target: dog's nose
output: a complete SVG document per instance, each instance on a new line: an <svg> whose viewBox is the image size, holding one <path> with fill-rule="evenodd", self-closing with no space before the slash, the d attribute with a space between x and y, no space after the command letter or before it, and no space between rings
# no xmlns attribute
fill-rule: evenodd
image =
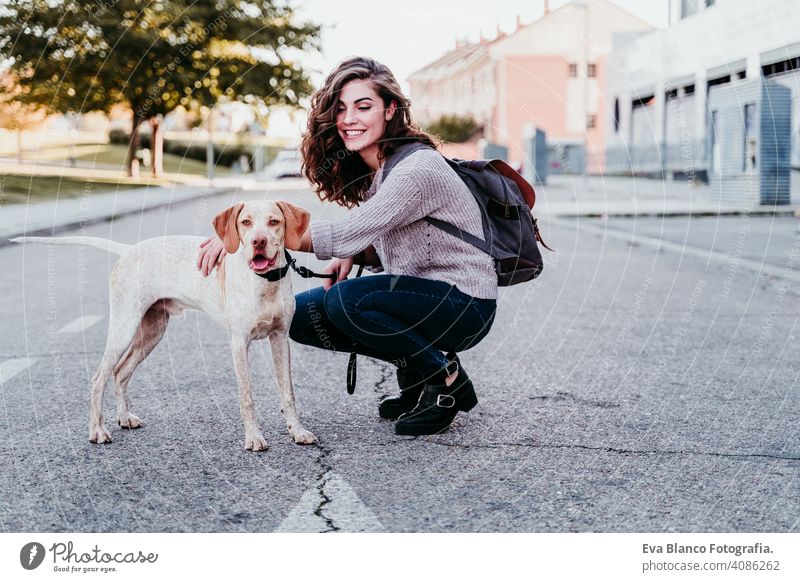
<svg viewBox="0 0 800 582"><path fill-rule="evenodd" d="M252 239L252 245L257 248L266 246L268 242L267 236L263 234L256 234Z"/></svg>

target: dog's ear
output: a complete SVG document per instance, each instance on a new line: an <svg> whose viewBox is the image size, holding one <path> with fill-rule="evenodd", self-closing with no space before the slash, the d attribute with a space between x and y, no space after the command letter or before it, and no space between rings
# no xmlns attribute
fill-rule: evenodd
<svg viewBox="0 0 800 582"><path fill-rule="evenodd" d="M217 214L213 220L213 225L218 236L223 242L224 247L227 252L231 254L235 253L238 249L240 241L237 225L239 215L245 204L240 202Z"/></svg>
<svg viewBox="0 0 800 582"><path fill-rule="evenodd" d="M284 242L285 247L291 250L298 250L302 236L307 229L310 221L310 213L304 209L282 200L277 200L276 203L282 212L286 221L285 235Z"/></svg>

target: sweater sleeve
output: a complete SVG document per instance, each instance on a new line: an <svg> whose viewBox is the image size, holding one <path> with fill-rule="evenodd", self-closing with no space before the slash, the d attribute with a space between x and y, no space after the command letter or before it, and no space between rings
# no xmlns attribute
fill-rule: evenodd
<svg viewBox="0 0 800 582"><path fill-rule="evenodd" d="M333 257L344 258L353 256L371 244L385 233L393 229L407 225L428 215L435 207L430 195L423 197L420 179L419 157L415 153L399 163L392 171L390 175L378 188L376 193L364 203L350 212L347 217L339 221L313 220L310 225L313 250L318 259L325 260Z"/></svg>

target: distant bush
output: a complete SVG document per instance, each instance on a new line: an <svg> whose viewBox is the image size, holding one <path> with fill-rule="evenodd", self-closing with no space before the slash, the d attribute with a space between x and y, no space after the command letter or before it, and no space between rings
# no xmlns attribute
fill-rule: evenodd
<svg viewBox="0 0 800 582"><path fill-rule="evenodd" d="M243 155L247 156L248 164L252 164L253 152L249 146L239 145L232 145L226 146L214 145L215 165L230 167ZM206 162L206 143L190 144L185 142L164 140L164 152L184 158ZM128 132L120 128L109 130L109 143L128 146L131 137ZM274 159L281 148L270 146L265 148L265 164ZM149 134L140 133L140 148L150 148L151 139Z"/></svg>
<svg viewBox="0 0 800 582"><path fill-rule="evenodd" d="M446 142L457 143L464 142L473 136L481 128L470 116L449 115L445 115L427 126L426 131L435 135Z"/></svg>
<svg viewBox="0 0 800 582"><path fill-rule="evenodd" d="M118 128L109 130L109 143L114 144L127 145L129 141L129 134L125 130Z"/></svg>
<svg viewBox="0 0 800 582"><path fill-rule="evenodd" d="M130 134L125 130L120 128L116 128L109 131L109 143L128 146L130 141ZM146 134L141 132L139 134L140 148L150 148L150 134Z"/></svg>

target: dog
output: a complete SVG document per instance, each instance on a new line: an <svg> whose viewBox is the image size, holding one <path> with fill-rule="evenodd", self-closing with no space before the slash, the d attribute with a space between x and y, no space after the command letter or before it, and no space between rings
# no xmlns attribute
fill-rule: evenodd
<svg viewBox="0 0 800 582"><path fill-rule="evenodd" d="M168 236L149 239L132 246L94 237L20 237L11 240L19 243L74 244L91 246L122 255L113 268L110 284L110 302L108 336L103 358L91 381L89 439L94 444L110 443L113 439L104 425L102 402L108 380L113 372L118 425L126 430L143 427L143 421L130 411L128 384L136 368L151 352L164 336L170 316L183 316L186 309L200 310L227 328L239 390L240 409L245 431L244 445L246 450L263 451L269 447L258 426L248 364L248 352L251 341L269 338L274 370L284 416L289 432L296 444L314 444L317 438L304 428L297 413L291 376L288 331L296 307L284 248L296 250L311 218L307 211L284 200L238 203L215 215L213 225L228 254L213 273L204 278L195 266L195 257L203 238L188 236Z"/></svg>

